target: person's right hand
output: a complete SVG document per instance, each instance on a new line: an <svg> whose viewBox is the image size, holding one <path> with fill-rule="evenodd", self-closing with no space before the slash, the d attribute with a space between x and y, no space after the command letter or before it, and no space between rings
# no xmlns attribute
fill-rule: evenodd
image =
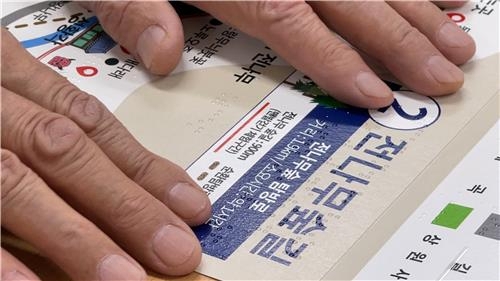
<svg viewBox="0 0 500 281"><path fill-rule="evenodd" d="M146 275L143 266L163 274L180 275L193 271L201 260L201 246L189 226L204 223L210 215L211 207L207 196L186 173L182 168L148 151L138 143L117 119L94 97L80 90L66 79L30 55L6 29L2 28L1 67L1 226L35 246L42 254L56 263L74 280L146 280ZM2 249L2 280L36 280L37 276L15 258ZM176 14L166 2L141 2L143 11L131 10L141 22L137 23L132 16L126 24L138 28L157 11L156 22L164 21L164 15L169 12ZM122 31L111 30L111 34L118 36ZM110 20L102 19L104 25Z"/></svg>
<svg viewBox="0 0 500 281"><path fill-rule="evenodd" d="M398 80L405 86L419 94L436 96L454 93L463 85L463 72L457 66L469 60L475 52L475 44L472 38L462 30L437 7L457 7L463 5L465 1L362 1L339 1L265 0L261 1L193 1L188 3L207 12L223 22L261 40L293 66L304 73L335 98L352 105L369 108L377 108L389 105L393 100L392 91L376 76L375 67ZM128 47L137 54L154 74L167 74L172 68L172 63L182 51L183 43L182 30L175 20L176 14L167 13L160 24L152 24L146 29L141 25L131 28L131 37L122 32ZM103 25L111 30L124 30L130 27L122 23L127 21L126 11L141 11L141 3L131 2L127 6L123 2L105 1L94 1L83 4L109 22ZM134 33L145 35L137 42ZM333 30L343 37L352 47L332 32Z"/></svg>
<svg viewBox="0 0 500 281"><path fill-rule="evenodd" d="M303 72L335 98L352 105L368 108L377 108L389 105L393 100L392 91L377 76L363 58L367 58L385 69L405 86L420 94L434 96L454 93L463 85L463 72L455 65L464 63L471 58L475 51L474 41L434 4L428 1L377 1L197 1L190 3L211 14L220 20L260 39L292 65ZM460 6L466 2L460 1L437 1L440 6ZM352 47L332 33L332 29L353 46Z"/></svg>

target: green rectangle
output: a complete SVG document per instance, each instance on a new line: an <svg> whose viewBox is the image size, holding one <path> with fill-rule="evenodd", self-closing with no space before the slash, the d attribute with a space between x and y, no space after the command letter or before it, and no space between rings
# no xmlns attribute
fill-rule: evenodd
<svg viewBox="0 0 500 281"><path fill-rule="evenodd" d="M449 228L457 229L467 216L472 212L473 208L463 206L456 204L450 203L433 219L432 224L438 225Z"/></svg>
<svg viewBox="0 0 500 281"><path fill-rule="evenodd" d="M71 44L78 47L83 47L87 42L87 41L80 38L78 39L74 42Z"/></svg>
<svg viewBox="0 0 500 281"><path fill-rule="evenodd" d="M82 37L88 40L92 39L96 33L97 32L89 31L85 33Z"/></svg>

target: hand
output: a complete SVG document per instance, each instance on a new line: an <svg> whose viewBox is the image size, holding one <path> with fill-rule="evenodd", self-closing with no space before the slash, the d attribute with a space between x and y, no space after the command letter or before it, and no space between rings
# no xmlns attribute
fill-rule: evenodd
<svg viewBox="0 0 500 281"><path fill-rule="evenodd" d="M194 269L200 258L200 247L186 224L195 225L207 219L210 211L208 200L181 168L148 152L136 142L117 120L94 98L78 90L66 80L36 61L18 45L8 32L2 29L2 226L35 245L46 255L62 267L73 279L144 279L144 271L133 258L156 271L168 274L184 274ZM462 64L471 57L475 49L474 42L430 2L280 2L274 1L238 2L195 2L191 3L224 21L262 40L294 66L304 72L339 100L363 107L380 107L392 103L392 93L360 58L369 56L383 65L407 87L426 95L440 95L455 92L463 82L463 73L453 64ZM139 58L152 73L167 74L176 66L182 52L183 38L180 20L167 2L110 2L81 3L94 11L109 34ZM20 272L32 280L35 276L7 253L2 260L2 278L14 278L12 272ZM340 34L360 51L355 51L331 33L330 28Z"/></svg>
<svg viewBox="0 0 500 281"><path fill-rule="evenodd" d="M425 1L393 1L389 2L377 1L322 1L314 2L294 1L240 1L215 3L207 1L191 3L210 13L222 21L230 24L262 40L291 64L306 74L337 99L353 105L371 108L389 105L393 99L391 91L374 73L363 60L360 53L381 64L406 86L418 93L435 96L452 93L459 89L463 82L463 72L454 64L461 64L469 60L475 51L474 41L432 3ZM350 47L332 33L330 29L336 32L353 45L358 51ZM463 4L441 1L450 6Z"/></svg>
<svg viewBox="0 0 500 281"><path fill-rule="evenodd" d="M376 75L363 59L369 62L372 67L391 74L407 87L421 94L435 96L453 93L463 85L463 72L456 66L466 62L475 52L475 42L453 22L433 3L425 1L366 1L321 1L315 2L291 1L195 1L190 3L221 20L263 41L292 65L306 74L338 100L361 107L375 108L389 105L393 99L392 92ZM105 2L86 2L86 7L97 12L107 30L124 37L114 36L119 41L123 39L125 46L137 54L153 73L166 74L173 68L182 50L183 41L181 28L177 16L169 9L146 10L146 4L133 2ZM435 1L441 7L456 7L462 5L463 1ZM351 44L354 49L330 31L335 31ZM128 21L144 23L136 26L120 24Z"/></svg>
<svg viewBox="0 0 500 281"><path fill-rule="evenodd" d="M206 195L181 168L143 148L111 113L95 98L81 91L67 80L31 56L8 31L2 28L1 155L1 193L2 227L35 246L44 255L56 263L75 280L145 280L146 274L141 264L160 273L177 275L189 273L200 263L201 249L198 241L188 225L195 225L205 222L210 214L210 203ZM36 276L19 261L2 250L2 280L37 280ZM168 10L166 3L146 2L144 11L153 11L158 5ZM120 36L119 40L129 40ZM130 25L135 27L133 20Z"/></svg>

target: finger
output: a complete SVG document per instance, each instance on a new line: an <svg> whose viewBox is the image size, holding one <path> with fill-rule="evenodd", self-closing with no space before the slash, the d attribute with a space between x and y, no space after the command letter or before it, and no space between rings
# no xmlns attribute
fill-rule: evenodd
<svg viewBox="0 0 500 281"><path fill-rule="evenodd" d="M323 20L351 43L371 56L378 58L402 83L416 92L427 95L440 95L453 93L460 88L463 83L463 73L458 67L446 59L432 44L427 37L413 27L385 2L314 2L313 7ZM353 14L362 15L353 18Z"/></svg>
<svg viewBox="0 0 500 281"><path fill-rule="evenodd" d="M392 92L373 72L363 61L357 53L336 37L329 30L314 13L309 5L302 1L232 1L228 2L192 2L191 4L210 13L219 19L234 26L243 31L262 40L275 51L292 65L302 71L310 77L320 86L336 98L347 103L363 107L380 107L390 104L393 99Z"/></svg>
<svg viewBox="0 0 500 281"><path fill-rule="evenodd" d="M79 128L75 123L60 115L48 111L4 88L2 94L2 145L13 152L47 182L50 187L79 212L91 220L134 257L159 272L174 275L185 274L192 271L200 263L201 251L199 243L189 227L164 205L123 174Z"/></svg>
<svg viewBox="0 0 500 281"><path fill-rule="evenodd" d="M102 26L110 36L130 51L138 56L147 68L154 74L168 74L175 68L181 56L183 47L183 34L181 22L175 11L167 1L90 1L86 2L79 2L82 6L95 12Z"/></svg>
<svg viewBox="0 0 500 281"><path fill-rule="evenodd" d="M2 29L2 59L4 63L2 67L2 85L42 106L51 111L67 116L80 126L86 133L127 176L132 179L158 199L163 202L184 220L187 224L194 225L206 222L211 212L210 200L201 189L187 174L183 169L169 161L150 152L140 145L119 121L96 98L81 91L64 78L32 57L27 51L23 49L7 30ZM27 75L27 73L35 73L38 75Z"/></svg>
<svg viewBox="0 0 500 281"><path fill-rule="evenodd" d="M446 0L442 1L431 1L439 7L444 8L457 8L462 6L466 4L464 3L467 3L467 1L449 1Z"/></svg>
<svg viewBox="0 0 500 281"><path fill-rule="evenodd" d="M2 149L1 153L2 205L2 226L6 228L13 233L31 243L45 255L57 264L75 280L145 280L146 275L143 269L90 222L82 217L64 202L32 171L23 164L12 152ZM27 277L30 272L18 267ZM2 267L2 277L4 272Z"/></svg>
<svg viewBox="0 0 500 281"><path fill-rule="evenodd" d="M426 1L389 1L388 3L402 16L412 25L425 35L439 50L446 57L452 62L456 64L462 64L468 61L473 55L475 51L475 45L474 40L437 7L431 3Z"/></svg>
<svg viewBox="0 0 500 281"><path fill-rule="evenodd" d="M1 280L6 281L11 281L30 280L30 281L41 280L37 276L22 263L8 252L2 248L1 253L1 270L2 274Z"/></svg>

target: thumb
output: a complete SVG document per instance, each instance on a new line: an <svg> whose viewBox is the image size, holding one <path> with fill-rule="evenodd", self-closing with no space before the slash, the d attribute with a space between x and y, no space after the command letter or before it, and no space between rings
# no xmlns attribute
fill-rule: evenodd
<svg viewBox="0 0 500 281"><path fill-rule="evenodd" d="M166 1L89 1L85 2L79 2L83 7L96 13L105 31L116 41L138 57L149 71L155 74L168 74L174 69L180 59L183 48L183 35L182 26L179 18L172 6Z"/></svg>

